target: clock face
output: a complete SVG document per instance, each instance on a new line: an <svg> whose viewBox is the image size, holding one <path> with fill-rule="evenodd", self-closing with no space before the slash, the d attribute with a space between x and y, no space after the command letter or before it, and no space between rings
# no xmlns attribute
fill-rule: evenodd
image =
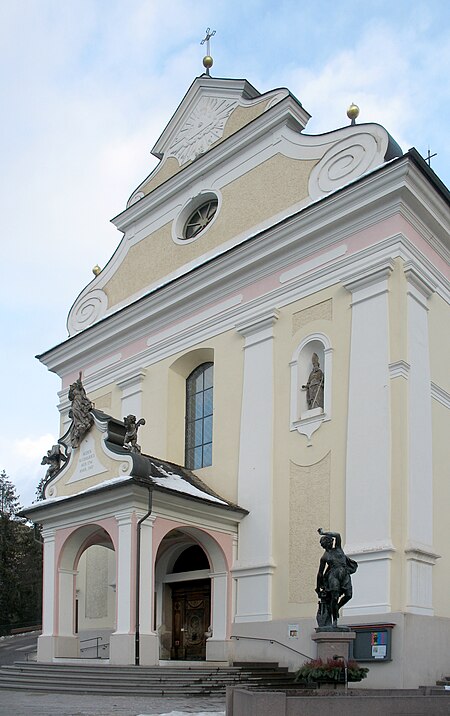
<svg viewBox="0 0 450 716"><path fill-rule="evenodd" d="M234 101L210 97L203 97L190 115L176 137L168 155L176 157L181 165L194 159L206 151L216 141L222 137L227 119L238 104Z"/></svg>

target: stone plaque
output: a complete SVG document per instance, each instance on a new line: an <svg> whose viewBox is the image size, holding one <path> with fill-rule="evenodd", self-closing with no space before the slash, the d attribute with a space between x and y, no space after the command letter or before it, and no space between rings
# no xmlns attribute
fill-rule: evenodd
<svg viewBox="0 0 450 716"><path fill-rule="evenodd" d="M107 472L107 470L97 457L95 438L93 433L89 433L82 441L79 448L79 453L78 464L75 472L68 482L68 484L90 477Z"/></svg>

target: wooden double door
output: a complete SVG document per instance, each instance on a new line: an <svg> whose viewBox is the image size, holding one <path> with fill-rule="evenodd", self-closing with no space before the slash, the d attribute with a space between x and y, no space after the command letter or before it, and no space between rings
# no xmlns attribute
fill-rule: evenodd
<svg viewBox="0 0 450 716"><path fill-rule="evenodd" d="M207 579L179 583L171 585L172 593L172 638L171 659L180 660L206 660L206 633L210 625L211 582Z"/></svg>

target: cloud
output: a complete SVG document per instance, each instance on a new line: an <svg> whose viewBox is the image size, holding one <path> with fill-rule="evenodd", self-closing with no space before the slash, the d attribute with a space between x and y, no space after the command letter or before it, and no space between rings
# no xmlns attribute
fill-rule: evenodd
<svg viewBox="0 0 450 716"><path fill-rule="evenodd" d="M55 436L49 433L35 436L26 436L9 441L5 437L0 438L0 453L8 463L0 466L14 483L22 505L30 504L33 500L35 495L35 490L39 481L45 474L47 468L40 465L42 458L56 441Z"/></svg>

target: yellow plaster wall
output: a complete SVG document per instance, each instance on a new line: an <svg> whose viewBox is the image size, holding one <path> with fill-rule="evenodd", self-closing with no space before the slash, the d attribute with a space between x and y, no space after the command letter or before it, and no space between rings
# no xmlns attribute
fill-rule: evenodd
<svg viewBox="0 0 450 716"><path fill-rule="evenodd" d="M450 616L448 595L450 594L450 573L448 566L450 559L450 542L447 535L450 498L450 482L449 478L450 450L449 432L450 428L450 411L446 406L432 398L433 464L434 539L434 544L439 546L438 550L441 557L433 568L433 605L437 616ZM450 307L436 292L428 299L429 311L428 316L429 326L431 381L450 394L450 370L448 360L450 353Z"/></svg>
<svg viewBox="0 0 450 716"><path fill-rule="evenodd" d="M433 605L436 616L450 617L449 601L450 589L450 572L448 568L450 561L450 541L448 537L449 526L450 484L449 476L450 454L449 425L449 409L435 400L432 400L433 454L433 468L434 538L434 545L439 545L438 552L440 557L433 569Z"/></svg>
<svg viewBox="0 0 450 716"><path fill-rule="evenodd" d="M345 541L345 475L348 375L351 321L350 294L341 286L337 285L311 295L282 309L275 327L275 375L274 496L274 557L277 568L273 586L273 618L311 616L317 611L314 590L316 572L322 552L316 531L320 527L341 531ZM328 335L333 350L332 420L324 423L313 435L309 447L307 437L289 429L290 411L290 363L295 350L305 337L318 332ZM305 494L309 484L312 491ZM311 585L303 583L312 579Z"/></svg>
<svg viewBox="0 0 450 716"><path fill-rule="evenodd" d="M450 393L450 371L448 357L450 354L450 306L435 292L428 300L429 311L428 314L429 328L431 380L440 387Z"/></svg>
<svg viewBox="0 0 450 716"><path fill-rule="evenodd" d="M111 308L152 283L233 238L306 197L309 175L316 161L300 161L278 154L222 188L222 206L219 214L213 224L197 241L180 245L174 243L171 237L171 222L162 227L130 248L118 270L106 284L104 290L108 297L108 306Z"/></svg>
<svg viewBox="0 0 450 716"><path fill-rule="evenodd" d="M213 146L220 143L252 121L262 114L266 108L269 101L265 100L248 107L242 106L238 106L231 114L225 126L224 132L221 138L215 142Z"/></svg>
<svg viewBox="0 0 450 716"><path fill-rule="evenodd" d="M179 164L178 160L174 157L169 157L161 159L161 162L155 169L150 176L148 180L140 189L145 195L149 194L155 189L183 169Z"/></svg>
<svg viewBox="0 0 450 716"><path fill-rule="evenodd" d="M219 335L205 343L199 344L148 367L144 385L143 414L146 418L146 440L141 442L143 451L179 464L184 464L185 420L185 380L192 370L203 362L214 360L213 466L194 471L213 489L231 501L237 502L237 482L241 401L243 374L243 340L234 330Z"/></svg>

